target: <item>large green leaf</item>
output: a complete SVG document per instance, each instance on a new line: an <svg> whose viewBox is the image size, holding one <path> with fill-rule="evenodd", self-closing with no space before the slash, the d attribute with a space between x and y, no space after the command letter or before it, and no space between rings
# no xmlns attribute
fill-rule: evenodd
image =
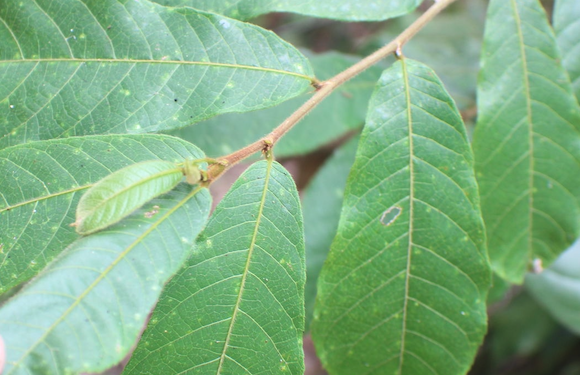
<svg viewBox="0 0 580 375"><path fill-rule="evenodd" d="M157 3L170 6L186 6L223 14L234 18L246 20L262 14L273 12L292 12L316 17L355 21L383 20L395 17L411 12L420 4L422 0L388 0L384 1L364 0L319 0L315 1L307 0L239 0L235 1L229 0L150 0Z"/></svg>
<svg viewBox="0 0 580 375"><path fill-rule="evenodd" d="M45 0L1 0L0 8L0 148L32 140L42 140L77 135L113 133L140 133L180 127L223 113L249 111L274 105L304 92L310 85L312 72L308 61L295 49L272 33L256 26L188 8L171 9L146 1L125 1L107 0L97 1L63 0L56 2Z"/></svg>
<svg viewBox="0 0 580 375"><path fill-rule="evenodd" d="M198 241L198 246L186 266L168 285L136 350L125 371L126 374L270 374L285 373L302 375L304 370L302 347L302 332L304 328L303 290L305 281L303 230L299 199L293 179L278 163L262 161L251 166L237 181L218 207Z"/></svg>
<svg viewBox="0 0 580 375"><path fill-rule="evenodd" d="M275 153L277 157L308 153L363 125L369 98L373 88L382 71L380 67L372 67L343 85L320 104L276 144ZM273 108L241 114L226 114L186 128L176 130L169 133L193 142L201 148L210 156L217 157L239 149L267 134L298 108L307 98L299 97ZM360 59L339 53L327 53L319 55L312 55L311 60L318 77L325 80L344 70Z"/></svg>
<svg viewBox="0 0 580 375"><path fill-rule="evenodd" d="M562 64L568 71L576 97L580 100L580 5L577 0L556 0L553 18L554 27L557 35L557 40L562 56Z"/></svg>
<svg viewBox="0 0 580 375"><path fill-rule="evenodd" d="M0 193L0 294L34 276L78 236L70 225L75 222L75 210L80 196L94 183L113 172L136 162L160 159L174 162L203 158L203 154L197 147L173 137L156 135L126 135L122 136L96 136L37 142L11 147L0 151L0 176L4 176Z"/></svg>
<svg viewBox="0 0 580 375"><path fill-rule="evenodd" d="M478 87L478 122L474 136L474 147L477 177L481 191L481 207L487 231L489 252L493 269L502 277L514 283L522 283L525 272L532 263L542 261L547 265L576 238L579 230L580 211L577 203L580 196L580 111L572 93L568 78L560 63L556 42L543 9L537 0L492 0L489 7L482 58L482 70Z"/></svg>
<svg viewBox="0 0 580 375"><path fill-rule="evenodd" d="M539 274L528 274L526 278L525 286L533 297L561 323L574 332L580 333L580 271L578 266L580 263L580 242L577 242L565 252L548 268Z"/></svg>
<svg viewBox="0 0 580 375"><path fill-rule="evenodd" d="M77 374L83 372L100 372L120 361L132 347L150 311L155 304L164 284L184 262L207 219L212 202L207 189L183 184L178 188L152 201L134 214L111 228L76 241L42 273L0 309L0 332L6 344L7 364L4 374ZM155 208L158 212L152 218L148 213Z"/></svg>
<svg viewBox="0 0 580 375"><path fill-rule="evenodd" d="M303 212L304 216L307 274L307 281L305 291L306 327L309 327L312 318L316 293L318 276L329 251L338 226L346 183L350 168L353 164L358 143L358 137L351 140L346 144L337 149L312 180L303 194Z"/></svg>
<svg viewBox="0 0 580 375"><path fill-rule="evenodd" d="M374 93L354 164L349 175L337 234L320 276L312 333L321 360L331 374L388 374L411 375L437 374L460 375L468 370L486 329L486 297L490 281L485 245L484 230L478 207L478 191L472 167L472 156L463 122L453 102L432 70L412 60L402 60L384 72Z"/></svg>

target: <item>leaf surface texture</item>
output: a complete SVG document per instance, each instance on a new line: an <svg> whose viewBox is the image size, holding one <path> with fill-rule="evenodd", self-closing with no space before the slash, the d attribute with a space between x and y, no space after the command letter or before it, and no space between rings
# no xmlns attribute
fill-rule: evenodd
<svg viewBox="0 0 580 375"><path fill-rule="evenodd" d="M195 146L173 137L158 135L118 135L114 136L95 136L57 140L33 142L0 150L0 175L9 177L2 181L0 193L0 243L2 247L0 254L0 294L33 277L79 236L70 225L75 222L75 212L80 196L93 184L115 171L132 164L148 160L158 160L181 162L186 159L199 159L204 157L203 153Z"/></svg>
<svg viewBox="0 0 580 375"><path fill-rule="evenodd" d="M542 262L546 267L564 250L569 246L579 233L580 161L580 111L573 95L567 75L561 65L556 41L543 9L537 0L492 0L489 5L482 57L482 70L478 87L478 121L474 136L474 150L476 161L476 171L481 193L481 207L487 231L489 253L493 269L497 274L513 283L522 283L524 275L534 262Z"/></svg>
<svg viewBox="0 0 580 375"><path fill-rule="evenodd" d="M464 374L469 368L486 330L485 302L490 278L485 247L484 227L480 217L477 186L472 168L473 159L462 120L452 100L433 71L420 63L406 59L398 62L384 72L374 92L354 164L348 179L338 232L320 275L312 332L317 351L329 373L336 375L344 374L455 375Z"/></svg>
<svg viewBox="0 0 580 375"><path fill-rule="evenodd" d="M155 305L165 283L181 267L206 221L212 203L207 189L183 184L176 189L152 201L134 214L111 228L80 239L72 244L36 278L0 309L0 331L6 344L7 366L3 374L19 375L48 374L72 374L103 371L122 360L134 344L150 311ZM154 209L158 211L154 216L147 215Z"/></svg>
<svg viewBox="0 0 580 375"><path fill-rule="evenodd" d="M3 0L0 7L0 75L3 84L0 88L0 148L34 140L42 140L79 135L114 133L141 133L181 127L225 112L244 112L272 106L297 95L309 89L312 73L309 61L293 47L270 32L258 27L221 16L188 8L170 9L147 1L119 2L115 0L90 1L66 0L55 2L44 0Z"/></svg>
<svg viewBox="0 0 580 375"><path fill-rule="evenodd" d="M305 277L303 227L298 196L292 177L279 164L269 161L261 161L253 165L239 178L219 205L198 241L198 245L186 265L168 285L136 350L123 374L259 374L284 373L302 375L304 370L302 344L302 334L304 327L304 289Z"/></svg>

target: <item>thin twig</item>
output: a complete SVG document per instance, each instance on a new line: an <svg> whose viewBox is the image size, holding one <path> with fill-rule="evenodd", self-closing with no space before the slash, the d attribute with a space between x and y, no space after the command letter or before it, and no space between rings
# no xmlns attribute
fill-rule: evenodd
<svg viewBox="0 0 580 375"><path fill-rule="evenodd" d="M209 182L214 180L230 167L253 154L260 151L265 152L269 151L278 141L283 136L307 114L312 110L329 95L341 85L367 69L389 55L396 52L440 12L456 0L436 0L435 4L432 6L390 43L328 80L317 84L317 90L312 97L293 113L269 134L257 141L243 148L228 155L218 158L220 163L211 165L208 170Z"/></svg>

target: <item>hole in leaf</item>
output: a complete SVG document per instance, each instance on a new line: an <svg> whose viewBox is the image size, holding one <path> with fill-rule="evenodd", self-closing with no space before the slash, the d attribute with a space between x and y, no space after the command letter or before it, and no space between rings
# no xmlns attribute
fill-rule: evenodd
<svg viewBox="0 0 580 375"><path fill-rule="evenodd" d="M397 206L392 206L383 213L380 220L382 224L386 226L391 226L389 225L393 224L400 215L402 211L402 208Z"/></svg>

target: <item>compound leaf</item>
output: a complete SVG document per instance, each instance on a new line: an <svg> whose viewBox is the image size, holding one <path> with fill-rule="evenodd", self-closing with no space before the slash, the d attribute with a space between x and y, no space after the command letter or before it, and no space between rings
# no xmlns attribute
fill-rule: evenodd
<svg viewBox="0 0 580 375"><path fill-rule="evenodd" d="M269 161L261 161L251 166L237 181L219 205L198 241L198 245L186 266L168 285L136 350L124 374L257 374L284 373L302 375L304 370L302 346L302 334L304 327L304 312L303 291L305 280L303 228L298 195L292 178L279 164Z"/></svg>
<svg viewBox="0 0 580 375"><path fill-rule="evenodd" d="M562 54L562 63L568 72L572 83L572 88L577 98L580 102L580 7L577 0L556 0L554 10L553 21L559 47Z"/></svg>
<svg viewBox="0 0 580 375"><path fill-rule="evenodd" d="M75 212L80 196L93 184L115 171L132 164L148 160L156 159L174 162L181 162L186 159L200 159L205 156L197 147L174 137L158 135L119 135L115 136L94 136L35 142L11 147L0 151L0 175L5 176L0 193L0 294L34 276L79 236L70 225L75 222Z"/></svg>
<svg viewBox="0 0 580 375"><path fill-rule="evenodd" d="M312 71L307 59L294 48L271 32L250 24L188 8L168 8L146 1L97 1L63 0L56 3L45 0L5 0L0 7L0 74L3 83L0 89L0 148L34 140L43 140L78 135L114 133L141 133L181 127L222 113L248 111L272 106L308 90L312 79Z"/></svg>
<svg viewBox="0 0 580 375"><path fill-rule="evenodd" d="M245 20L264 14L272 12L292 12L316 17L336 19L348 21L360 21L383 20L395 17L411 12L420 4L422 0L407 0L387 1L361 0L354 2L350 0L319 0L315 1L305 0L239 0L233 2L229 0L150 0L168 6L190 6L195 8L223 14L235 18Z"/></svg>
<svg viewBox="0 0 580 375"><path fill-rule="evenodd" d="M533 262L542 262L546 266L571 244L579 232L580 162L580 110L572 93L568 78L561 65L555 39L543 9L537 0L492 0L489 6L482 58L482 70L478 87L478 121L474 136L474 148L477 176L481 192L481 207L486 226L492 267L498 275L513 283L521 283L527 270Z"/></svg>
<svg viewBox="0 0 580 375"><path fill-rule="evenodd" d="M366 123L347 185L337 235L320 275L316 306L311 331L320 358L330 374L388 374L411 375L436 374L457 375L466 374L486 330L486 297L490 281L485 245L484 229L479 210L478 193L472 166L472 156L463 122L452 100L433 71L420 63L404 59L384 72L372 97Z"/></svg>
<svg viewBox="0 0 580 375"><path fill-rule="evenodd" d="M207 219L212 202L207 189L183 184L171 192L155 199L131 216L111 228L78 240L70 246L36 278L0 309L0 331L6 344L7 364L4 375L57 374L77 374L83 372L100 372L120 362L132 347L150 311L154 306L163 286L184 262Z"/></svg>

